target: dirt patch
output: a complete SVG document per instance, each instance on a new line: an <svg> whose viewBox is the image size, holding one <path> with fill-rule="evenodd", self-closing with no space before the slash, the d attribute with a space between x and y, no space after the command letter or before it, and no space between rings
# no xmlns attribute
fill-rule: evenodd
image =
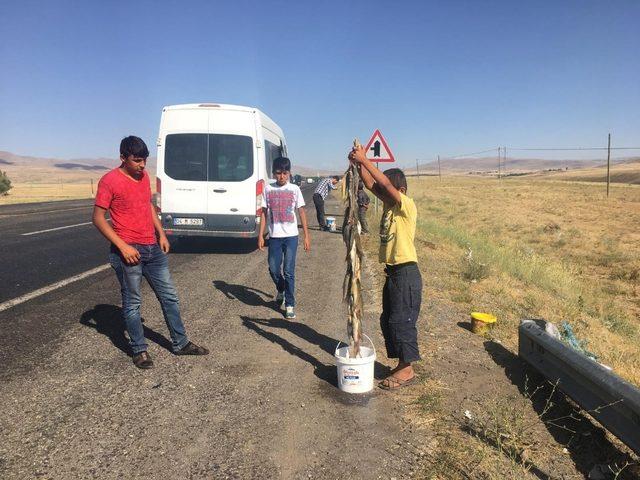
<svg viewBox="0 0 640 480"><path fill-rule="evenodd" d="M170 344L159 306L149 288L144 287L142 313L155 369L141 372L132 366L120 317L118 285L112 275L104 275L21 307L19 320L2 311L0 319L9 329L14 321L47 322L42 327L60 332L52 341L27 330L21 342L39 351L37 362L23 357L30 367L4 371L0 400L0 478L238 478L331 479L348 477L362 479L408 479L419 475L424 454L422 437L404 416L403 398L380 390L361 396L344 395L336 387L334 351L339 339L346 338L346 315L340 300L344 270L341 235L313 230L311 253L299 251L297 273L297 321L287 321L275 305L265 252L238 247L237 242L186 242L169 259L189 336L211 349L211 355L201 358L176 357L169 352ZM367 326L378 349L383 342L373 322ZM376 371L379 378L387 373L382 353ZM341 211L336 200L328 204L328 214ZM368 301L375 319L375 301Z"/></svg>

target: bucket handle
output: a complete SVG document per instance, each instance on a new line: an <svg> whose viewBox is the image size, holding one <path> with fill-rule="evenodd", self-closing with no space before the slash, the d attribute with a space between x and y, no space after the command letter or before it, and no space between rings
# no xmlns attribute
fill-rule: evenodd
<svg viewBox="0 0 640 480"><path fill-rule="evenodd" d="M374 355L376 355L376 351L375 346L369 336L363 333L362 336L366 338L369 342L371 345L374 352ZM338 352L339 346L343 343L348 346L347 344L341 341L339 341L336 347L334 354L334 356L336 356ZM349 349L347 349L347 358L351 358L349 356Z"/></svg>

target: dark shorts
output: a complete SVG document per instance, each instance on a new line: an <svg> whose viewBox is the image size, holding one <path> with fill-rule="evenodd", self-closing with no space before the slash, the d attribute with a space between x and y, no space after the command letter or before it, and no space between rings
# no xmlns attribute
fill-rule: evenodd
<svg viewBox="0 0 640 480"><path fill-rule="evenodd" d="M380 323L385 341L388 358L397 358L404 362L413 362L420 359L418 344L416 323L420 312L422 288L422 278L418 267L416 263L411 262L406 264L385 267L385 271L387 275L383 291L383 310L380 319Z"/></svg>

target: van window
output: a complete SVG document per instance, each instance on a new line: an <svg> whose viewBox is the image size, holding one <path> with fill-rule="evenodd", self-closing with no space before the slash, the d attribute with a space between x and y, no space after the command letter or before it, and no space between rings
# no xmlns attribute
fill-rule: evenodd
<svg viewBox="0 0 640 480"><path fill-rule="evenodd" d="M207 177L207 162L208 134L171 134L166 137L164 168L167 175L175 180L206 181Z"/></svg>
<svg viewBox="0 0 640 480"><path fill-rule="evenodd" d="M254 164L253 159L253 145L252 138L248 136L221 134L210 134L209 139L208 166L208 177L209 181L242 181L247 179L252 176Z"/></svg>
<svg viewBox="0 0 640 480"><path fill-rule="evenodd" d="M283 154L281 147L274 144L266 140L265 141L265 150L266 166L268 175L271 179L273 175L272 172L272 164L274 159L284 155Z"/></svg>
<svg viewBox="0 0 640 480"><path fill-rule="evenodd" d="M238 135L214 134L171 134L166 136L164 168L167 175L176 180L201 181L242 181L252 176L253 172L253 143L251 137Z"/></svg>

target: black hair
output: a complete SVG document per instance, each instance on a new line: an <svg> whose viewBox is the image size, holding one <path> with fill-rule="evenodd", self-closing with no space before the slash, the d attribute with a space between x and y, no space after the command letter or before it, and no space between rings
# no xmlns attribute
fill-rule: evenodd
<svg viewBox="0 0 640 480"><path fill-rule="evenodd" d="M364 184L362 180L359 180L358 185L358 190L363 190L364 188Z"/></svg>
<svg viewBox="0 0 640 480"><path fill-rule="evenodd" d="M274 173L278 170L283 171L291 171L291 163L288 157L278 157L273 160L272 169L272 173Z"/></svg>
<svg viewBox="0 0 640 480"><path fill-rule="evenodd" d="M335 179L336 181L340 181L341 177L338 175L333 175L331 178Z"/></svg>
<svg viewBox="0 0 640 480"><path fill-rule="evenodd" d="M384 171L384 174L389 180L394 187L399 190L404 187L405 193L407 190L407 183L406 178L404 173L401 169L397 168L392 168Z"/></svg>
<svg viewBox="0 0 640 480"><path fill-rule="evenodd" d="M136 136L129 136L122 139L120 146L120 155L126 159L131 155L137 158L147 158L149 155L149 151L144 141L140 138Z"/></svg>

